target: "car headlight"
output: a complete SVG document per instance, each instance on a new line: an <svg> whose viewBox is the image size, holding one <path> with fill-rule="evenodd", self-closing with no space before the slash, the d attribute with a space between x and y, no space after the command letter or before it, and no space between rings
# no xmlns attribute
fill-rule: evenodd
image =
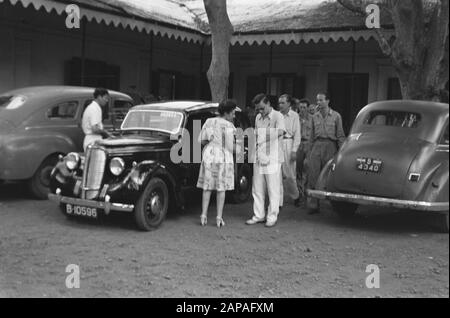
<svg viewBox="0 0 450 318"><path fill-rule="evenodd" d="M69 170L74 170L79 167L80 161L80 157L77 153L71 152L73 153L69 153L64 159L66 166Z"/></svg>
<svg viewBox="0 0 450 318"><path fill-rule="evenodd" d="M111 173L116 176L119 176L124 171L125 167L125 163L123 159L118 157L114 157L110 162L110 165L109 165Z"/></svg>

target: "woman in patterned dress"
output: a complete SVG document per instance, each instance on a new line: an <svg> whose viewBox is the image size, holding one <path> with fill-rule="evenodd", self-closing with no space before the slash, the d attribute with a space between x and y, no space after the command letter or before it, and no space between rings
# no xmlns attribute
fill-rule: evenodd
<svg viewBox="0 0 450 318"><path fill-rule="evenodd" d="M207 223L207 218L208 208L212 191L217 191L217 214L216 223L219 228L225 225L222 217L226 191L234 190L234 171L233 154L235 129L233 122L235 116L236 102L229 100L220 103L218 108L219 116L214 118L209 118L205 123L199 136L199 142L206 145L203 151L202 158L197 187L203 189L201 224L204 227Z"/></svg>

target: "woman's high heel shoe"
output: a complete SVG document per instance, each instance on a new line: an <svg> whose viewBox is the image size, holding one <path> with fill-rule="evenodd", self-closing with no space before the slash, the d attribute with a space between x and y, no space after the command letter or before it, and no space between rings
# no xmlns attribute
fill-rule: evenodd
<svg viewBox="0 0 450 318"><path fill-rule="evenodd" d="M217 227L220 228L226 225L225 224L225 223L223 219L218 217L216 219Z"/></svg>
<svg viewBox="0 0 450 318"><path fill-rule="evenodd" d="M201 226L206 226L207 224L207 216L202 215L201 214L200 219Z"/></svg>

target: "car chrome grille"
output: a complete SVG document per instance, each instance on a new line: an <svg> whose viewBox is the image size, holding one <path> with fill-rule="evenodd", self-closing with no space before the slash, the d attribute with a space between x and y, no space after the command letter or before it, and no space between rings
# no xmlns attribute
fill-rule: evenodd
<svg viewBox="0 0 450 318"><path fill-rule="evenodd" d="M104 150L97 148L90 147L87 151L86 161L85 166L83 178L83 184L82 199L93 199L97 198L101 188L106 162L106 154Z"/></svg>

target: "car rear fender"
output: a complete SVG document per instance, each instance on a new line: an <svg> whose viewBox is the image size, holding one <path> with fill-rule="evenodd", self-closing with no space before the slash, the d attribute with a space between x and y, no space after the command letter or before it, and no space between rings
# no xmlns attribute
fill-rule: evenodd
<svg viewBox="0 0 450 318"><path fill-rule="evenodd" d="M439 152L439 147L430 143L421 150L414 159L409 169L408 175L406 177L404 183L402 198L408 200L413 200L429 202L449 202L448 190L449 168L448 153ZM411 178L414 174L418 180L411 181Z"/></svg>
<svg viewBox="0 0 450 318"><path fill-rule="evenodd" d="M429 175L425 177L424 185L419 194L417 200L421 201L432 202L449 202L449 161L441 163L433 169Z"/></svg>
<svg viewBox="0 0 450 318"><path fill-rule="evenodd" d="M335 159L336 158L333 158L326 163L320 174L315 187L316 190L329 191L333 191L334 189L333 170Z"/></svg>
<svg viewBox="0 0 450 318"><path fill-rule="evenodd" d="M76 145L72 141L72 140L63 135L56 134L48 135L19 134L19 135L10 136L9 140L4 146L3 160L4 172L5 176L1 176L6 180L23 180L31 178L43 161L51 155L66 154L73 151L77 151Z"/></svg>

